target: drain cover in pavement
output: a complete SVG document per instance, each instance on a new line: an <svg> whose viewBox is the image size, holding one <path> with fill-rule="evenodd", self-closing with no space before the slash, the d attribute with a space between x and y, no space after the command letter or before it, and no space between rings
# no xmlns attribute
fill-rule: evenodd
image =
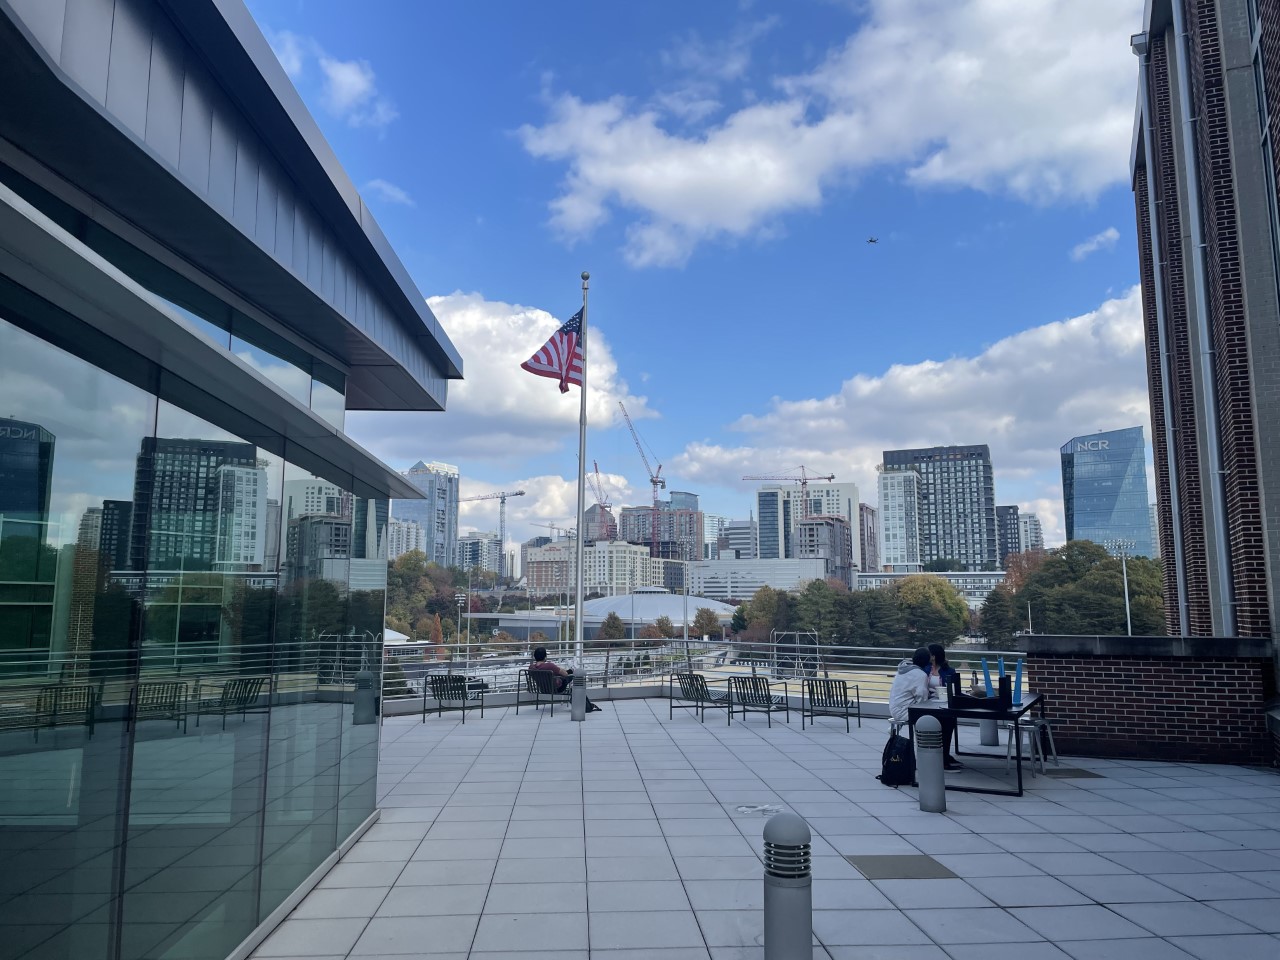
<svg viewBox="0 0 1280 960"><path fill-rule="evenodd" d="M735 807L735 811L739 814L750 815L771 816L778 813L783 812L784 808L779 804L742 804Z"/></svg>
<svg viewBox="0 0 1280 960"><path fill-rule="evenodd" d="M849 855L844 858L869 880L908 879L939 879L956 878L956 874L928 855Z"/></svg>
<svg viewBox="0 0 1280 960"><path fill-rule="evenodd" d="M1044 771L1046 776L1060 778L1105 778L1104 775L1088 770L1077 768L1051 768Z"/></svg>

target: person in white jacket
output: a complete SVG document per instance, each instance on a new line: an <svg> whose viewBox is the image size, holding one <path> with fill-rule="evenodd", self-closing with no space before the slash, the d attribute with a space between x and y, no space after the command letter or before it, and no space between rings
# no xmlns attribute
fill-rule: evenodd
<svg viewBox="0 0 1280 960"><path fill-rule="evenodd" d="M931 657L927 648L921 647L916 649L911 660L903 660L898 666L897 675L892 682L889 698L889 709L891 718L895 723L904 724L908 723L908 710L910 706L929 700L929 686L928 679L931 668Z"/></svg>

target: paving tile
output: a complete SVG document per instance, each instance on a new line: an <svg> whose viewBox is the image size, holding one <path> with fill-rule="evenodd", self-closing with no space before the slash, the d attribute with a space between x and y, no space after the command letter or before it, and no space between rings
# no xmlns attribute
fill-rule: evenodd
<svg viewBox="0 0 1280 960"><path fill-rule="evenodd" d="M1187 899L1182 893L1144 876L1119 874L1115 875L1065 877L1063 882L1084 894L1097 903L1107 904L1153 902L1173 902Z"/></svg>
<svg viewBox="0 0 1280 960"><path fill-rule="evenodd" d="M555 883L494 883L487 888L487 897L484 901L484 912L505 914L545 912L550 913L581 913L587 911L587 886L585 882L559 882Z"/></svg>
<svg viewBox="0 0 1280 960"><path fill-rule="evenodd" d="M680 878L684 880L747 879L763 878L763 865L761 860L754 856L734 856L730 857L716 856L686 857L676 856L675 862Z"/></svg>
<svg viewBox="0 0 1280 960"><path fill-rule="evenodd" d="M458 914L479 914L484 906L489 889L489 884L455 884L427 888L420 886L399 886L390 891L378 907L376 915L381 917L446 916Z"/></svg>
<svg viewBox="0 0 1280 960"><path fill-rule="evenodd" d="M1068 938L1079 939L1116 939L1143 936L1148 932L1141 927L1117 915L1106 907L1094 905L1013 908L1009 910L1010 914L1049 940L1055 942Z"/></svg>
<svg viewBox="0 0 1280 960"><path fill-rule="evenodd" d="M441 917L399 917L375 918L369 922L349 954L354 957L435 954L467 951L470 947L479 917L473 915Z"/></svg>
<svg viewBox="0 0 1280 960"><path fill-rule="evenodd" d="M763 912L756 910L697 912L696 917L703 938L708 947L723 947L727 946L754 947L763 945Z"/></svg>
<svg viewBox="0 0 1280 960"><path fill-rule="evenodd" d="M1257 883L1246 875L1238 875L1227 873L1202 873L1198 874L1158 874L1150 878L1195 900L1254 899L1265 899L1273 896L1275 892L1263 884Z"/></svg>
<svg viewBox="0 0 1280 960"><path fill-rule="evenodd" d="M690 909L690 901L683 884L678 880L633 880L629 881L607 881L591 882L587 885L586 894L591 912L681 911Z"/></svg>
<svg viewBox="0 0 1280 960"><path fill-rule="evenodd" d="M582 857L558 858L515 858L499 860L493 875L493 883L514 883L535 882L552 883L563 882L567 883L582 882L586 879L585 861Z"/></svg>
<svg viewBox="0 0 1280 960"><path fill-rule="evenodd" d="M488 883L494 875L495 860L461 860L457 861L410 861L393 881L398 886L415 886Z"/></svg>
<svg viewBox="0 0 1280 960"><path fill-rule="evenodd" d="M1070 960L1069 956L1056 945L1044 942L1006 943L956 944L946 945L946 951L951 960Z"/></svg>
<svg viewBox="0 0 1280 960"><path fill-rule="evenodd" d="M1133 921L1154 934L1166 937L1176 936L1246 934L1255 932L1254 928L1247 924L1201 903L1182 902L1178 903L1138 903L1113 905L1110 909Z"/></svg>
<svg viewBox="0 0 1280 960"><path fill-rule="evenodd" d="M1054 876L1120 874L1133 872L1126 867L1094 853L1082 852L1078 853L1025 853L1017 855L1023 860L1047 874Z"/></svg>
<svg viewBox="0 0 1280 960"><path fill-rule="evenodd" d="M1207 902L1206 905L1240 920L1262 932L1275 934L1280 933L1280 898L1266 899L1217 900Z"/></svg>
<svg viewBox="0 0 1280 960"><path fill-rule="evenodd" d="M255 951L255 957L284 957L322 955L337 950L345 954L357 941L369 921L363 918L345 918L341 919L289 919L279 926Z"/></svg>
<svg viewBox="0 0 1280 960"><path fill-rule="evenodd" d="M318 885L318 889L368 887L387 887L394 883L405 868L405 864L398 862L391 863L363 862L350 863L340 862L329 871Z"/></svg>
<svg viewBox="0 0 1280 960"><path fill-rule="evenodd" d="M910 911L922 909L971 907L976 908L993 906L992 902L963 879L913 879L909 880L874 880L874 886L890 900L899 910Z"/></svg>
<svg viewBox="0 0 1280 960"><path fill-rule="evenodd" d="M507 914L486 912L480 919L471 952L496 951L518 952L528 948L531 942L540 945L554 945L559 950L581 950L587 947L587 934L588 918L585 912L569 913L541 913Z"/></svg>
<svg viewBox="0 0 1280 960"><path fill-rule="evenodd" d="M1232 936L1174 936L1169 938L1170 942L1201 960L1275 960L1280 940L1272 936L1259 934Z"/></svg>
<svg viewBox="0 0 1280 960"><path fill-rule="evenodd" d="M877 854L867 855L858 854L844 857L865 878L871 880L898 879L948 879L957 876L941 860L924 855L881 855Z"/></svg>
<svg viewBox="0 0 1280 960"><path fill-rule="evenodd" d="M1060 942L1059 946L1075 960L1187 960L1192 956L1166 940L1154 937L1114 940L1077 940Z"/></svg>
<svg viewBox="0 0 1280 960"><path fill-rule="evenodd" d="M390 891L390 887L357 887L341 889L316 889L310 892L291 914L289 919L318 919L369 918L374 915Z"/></svg>
<svg viewBox="0 0 1280 960"><path fill-rule="evenodd" d="M1016 877L991 877L973 878L968 881L973 887L998 906L1007 907L1086 905L1092 900L1063 881L1047 876L1020 876Z"/></svg>
<svg viewBox="0 0 1280 960"><path fill-rule="evenodd" d="M813 914L813 932L822 944L829 946L855 946L909 944L927 944L930 940L922 930L897 910L815 910Z"/></svg>
<svg viewBox="0 0 1280 960"><path fill-rule="evenodd" d="M702 881L684 881L683 888L693 909L697 911L712 910L763 909L763 884L761 880L706 880ZM827 883L814 884L814 901L816 909L819 892L826 889ZM889 907L890 903L885 899L882 906ZM828 883L842 883L847 881L828 881ZM869 883L864 880L860 883Z"/></svg>
<svg viewBox="0 0 1280 960"><path fill-rule="evenodd" d="M913 912L911 918L934 942L947 945L970 943L1002 943L1036 941L1043 939L1042 935L1020 921L1010 912L994 908L984 909L944 909ZM1038 909L1080 909L1076 908L1033 908Z"/></svg>
<svg viewBox="0 0 1280 960"><path fill-rule="evenodd" d="M592 951L616 949L652 949L678 947L702 947L704 942L692 910L682 911L633 912L591 912L590 945Z"/></svg>

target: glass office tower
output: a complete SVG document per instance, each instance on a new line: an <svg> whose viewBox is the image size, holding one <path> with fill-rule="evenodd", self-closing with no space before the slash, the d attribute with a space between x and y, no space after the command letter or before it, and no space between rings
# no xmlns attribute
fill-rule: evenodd
<svg viewBox="0 0 1280 960"><path fill-rule="evenodd" d="M17 0L0 5L0 328L0 960L217 960L246 954L337 859L339 849L375 819L388 500L417 495L411 485L344 435L346 409L441 410L461 363L300 102L247 11L233 0ZM285 517L286 491L327 490Z"/></svg>
<svg viewBox="0 0 1280 960"><path fill-rule="evenodd" d="M1061 448L1064 507L1067 540L1089 540L1104 546L1115 556L1123 552L1130 556L1155 557L1151 528L1146 469L1145 443L1141 426L1073 438Z"/></svg>

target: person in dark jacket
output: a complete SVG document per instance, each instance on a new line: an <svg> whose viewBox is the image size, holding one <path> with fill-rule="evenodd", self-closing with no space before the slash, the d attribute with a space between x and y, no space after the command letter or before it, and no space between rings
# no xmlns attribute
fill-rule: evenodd
<svg viewBox="0 0 1280 960"><path fill-rule="evenodd" d="M928 680L931 699L946 700L946 692L949 682L954 678L959 676L958 672L948 664L944 646L935 643L928 646L931 662ZM953 717L939 717L944 738L944 770L961 770L964 766L952 756L951 749L956 736L957 722Z"/></svg>
<svg viewBox="0 0 1280 960"><path fill-rule="evenodd" d="M529 669L549 672L557 677L556 693L567 693L572 679L573 670L566 670L547 659L547 652L545 647L538 647L533 652L534 659ZM586 702L586 708L589 713L599 711L602 709L588 698Z"/></svg>

